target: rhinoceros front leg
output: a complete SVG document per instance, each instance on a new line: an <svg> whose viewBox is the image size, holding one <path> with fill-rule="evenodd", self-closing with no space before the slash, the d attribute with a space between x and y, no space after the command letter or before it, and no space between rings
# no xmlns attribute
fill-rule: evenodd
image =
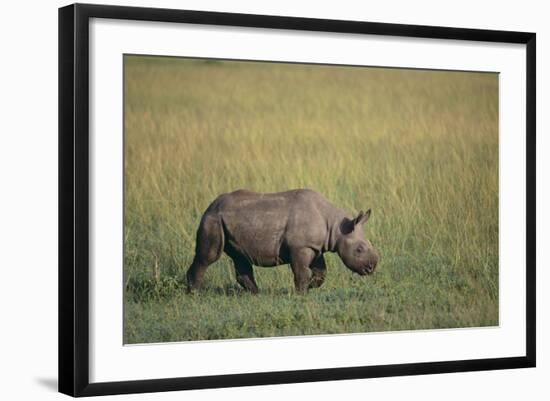
<svg viewBox="0 0 550 401"><path fill-rule="evenodd" d="M309 267L315 257L315 254L313 250L309 248L301 248L296 250L291 251L291 268L293 272L296 291L300 294L305 294L308 290L312 275L312 271Z"/></svg>
<svg viewBox="0 0 550 401"><path fill-rule="evenodd" d="M325 279L326 273L326 266L324 258L322 254L315 257L311 263L310 268L312 272L312 276L309 284L309 288L316 288L320 287L323 283Z"/></svg>

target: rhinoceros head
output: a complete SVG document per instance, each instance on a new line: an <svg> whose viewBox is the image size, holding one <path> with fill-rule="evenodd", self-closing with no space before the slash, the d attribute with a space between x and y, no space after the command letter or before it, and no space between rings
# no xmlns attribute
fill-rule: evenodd
<svg viewBox="0 0 550 401"><path fill-rule="evenodd" d="M372 245L369 241L364 239L363 225L370 217L371 211L370 209L366 212L360 212L358 216L353 219L344 218L340 228L341 234L336 247L337 252L345 265L352 271L361 275L365 275L373 273L379 258L377 250Z"/></svg>

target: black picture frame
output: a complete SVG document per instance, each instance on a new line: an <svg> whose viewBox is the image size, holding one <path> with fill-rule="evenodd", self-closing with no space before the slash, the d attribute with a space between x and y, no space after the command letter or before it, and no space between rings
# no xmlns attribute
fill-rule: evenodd
<svg viewBox="0 0 550 401"><path fill-rule="evenodd" d="M243 386L411 375L534 367L536 362L535 274L536 212L535 152L536 52L536 33L425 26L227 13L98 5L74 4L59 9L59 304L59 391L72 396L85 396ZM387 365L221 375L94 383L89 382L89 190L89 70L89 22L91 18L151 21L277 29L444 39L524 44L526 48L526 206L526 351L524 356L504 358L444 361Z"/></svg>

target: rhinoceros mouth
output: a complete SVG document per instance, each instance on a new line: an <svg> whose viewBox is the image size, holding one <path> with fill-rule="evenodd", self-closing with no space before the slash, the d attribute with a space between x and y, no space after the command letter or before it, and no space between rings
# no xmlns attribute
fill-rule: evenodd
<svg viewBox="0 0 550 401"><path fill-rule="evenodd" d="M374 267L368 266L366 266L361 268L356 271L359 275L363 276L372 274L374 270Z"/></svg>

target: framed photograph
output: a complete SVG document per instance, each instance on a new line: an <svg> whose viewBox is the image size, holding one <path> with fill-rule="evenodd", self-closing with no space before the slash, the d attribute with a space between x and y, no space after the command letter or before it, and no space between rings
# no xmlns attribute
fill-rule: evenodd
<svg viewBox="0 0 550 401"><path fill-rule="evenodd" d="M74 396L83 396L534 367L535 359L535 33L193 11L77 4L59 9L59 391Z"/></svg>

